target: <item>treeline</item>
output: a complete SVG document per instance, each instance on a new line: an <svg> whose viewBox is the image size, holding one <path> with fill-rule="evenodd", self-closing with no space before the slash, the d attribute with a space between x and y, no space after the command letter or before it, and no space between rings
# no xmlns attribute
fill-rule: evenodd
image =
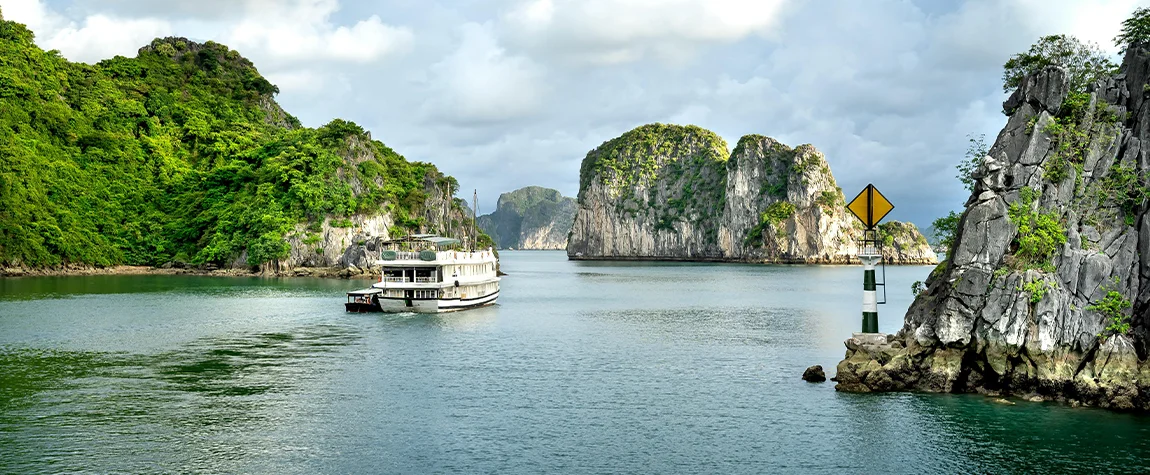
<svg viewBox="0 0 1150 475"><path fill-rule="evenodd" d="M0 20L0 264L39 267L67 264L108 265L122 264L155 265L176 261L198 264L227 264L243 258L250 266L288 257L286 237L304 223L315 231L325 219L347 223L350 215L386 208L396 219L399 232L419 229L424 224L419 212L426 199L425 182L431 177L453 194L458 185L429 164L411 162L369 136L356 124L337 120L317 129L304 128L271 99L279 90L260 75L253 64L225 46L211 42L199 44L180 38L158 39L141 49L137 58L116 57L93 65L68 62L56 51L43 51L33 43L33 34L22 24Z"/></svg>

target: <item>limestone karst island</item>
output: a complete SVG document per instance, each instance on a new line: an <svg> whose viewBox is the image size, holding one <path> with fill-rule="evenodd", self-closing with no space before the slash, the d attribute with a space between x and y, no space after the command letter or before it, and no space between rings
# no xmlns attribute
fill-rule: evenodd
<svg viewBox="0 0 1150 475"><path fill-rule="evenodd" d="M986 2L978 0L880 2L548 0L406 2L350 0L187 2L0 0L0 473L1150 473L1150 2Z"/></svg>

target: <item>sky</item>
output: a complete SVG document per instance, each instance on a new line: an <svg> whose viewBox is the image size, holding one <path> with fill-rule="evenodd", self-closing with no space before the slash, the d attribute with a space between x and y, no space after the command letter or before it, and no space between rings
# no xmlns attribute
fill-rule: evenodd
<svg viewBox="0 0 1150 475"><path fill-rule="evenodd" d="M1045 34L1071 34L1116 54L1112 41L1123 19L1150 0L867 0L458 0L0 0L3 17L29 25L42 49L57 49L70 60L92 63L117 55L131 56L154 37L177 36L226 44L254 62L263 75L279 86L278 103L308 126L317 127L337 118L355 121L408 159L433 163L459 180L465 199L477 188L481 213L493 211L498 194L529 185L550 186L572 197L578 190L579 164L589 150L637 126L655 122L697 125L719 133L732 148L743 134L764 134L792 146L809 143L824 153L848 199L872 182L897 206L889 217L926 226L935 218L961 208L968 195L954 175L972 133L992 142L1006 120L1002 112L1001 64Z"/></svg>

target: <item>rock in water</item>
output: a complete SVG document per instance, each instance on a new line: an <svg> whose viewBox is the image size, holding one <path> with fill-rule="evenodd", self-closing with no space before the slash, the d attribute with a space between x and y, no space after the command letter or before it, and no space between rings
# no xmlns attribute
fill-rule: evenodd
<svg viewBox="0 0 1150 475"><path fill-rule="evenodd" d="M708 260L780 263L846 263L856 261L856 240L861 234L861 224L845 210L845 198L822 154L809 144L791 148L765 136L751 135L743 137L730 155L725 141L713 132L694 126L652 124L636 128L589 151L581 166L578 208L566 250L571 259L619 259ZM937 263L937 257L914 225L890 222L880 230L886 243L887 263Z"/></svg>
<svg viewBox="0 0 1150 475"><path fill-rule="evenodd" d="M806 369L802 375L802 379L809 382L822 382L826 381L826 377L823 369L821 365L815 365Z"/></svg>
<svg viewBox="0 0 1150 475"><path fill-rule="evenodd" d="M1124 410L1150 410L1150 276L1149 151L1141 148L1150 141L1150 102L1145 102L1150 65L1150 50L1131 46L1119 74L1096 82L1087 93L1070 92L1064 70L1051 66L1026 78L1004 105L1010 119L975 174L976 183L961 219L952 253L933 272L906 314L903 328L894 339L903 348L848 345L846 357L838 366L839 391L907 390L996 393L1030 399L1052 400Z"/></svg>
<svg viewBox="0 0 1150 475"><path fill-rule="evenodd" d="M576 204L573 198L563 196L556 190L534 186L531 186L500 195L496 211L478 218L477 223L480 228L495 240L498 247L502 249L565 249L575 214Z"/></svg>

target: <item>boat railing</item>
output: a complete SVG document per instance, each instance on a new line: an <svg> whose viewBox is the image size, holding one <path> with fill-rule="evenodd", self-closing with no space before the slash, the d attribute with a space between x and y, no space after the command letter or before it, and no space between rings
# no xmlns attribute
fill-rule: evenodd
<svg viewBox="0 0 1150 475"><path fill-rule="evenodd" d="M396 283L435 283L438 281L436 277L433 276L429 277L400 277L386 276L383 278L383 282Z"/></svg>
<svg viewBox="0 0 1150 475"><path fill-rule="evenodd" d="M420 257L418 252L404 251L396 251L396 260L418 260Z"/></svg>

